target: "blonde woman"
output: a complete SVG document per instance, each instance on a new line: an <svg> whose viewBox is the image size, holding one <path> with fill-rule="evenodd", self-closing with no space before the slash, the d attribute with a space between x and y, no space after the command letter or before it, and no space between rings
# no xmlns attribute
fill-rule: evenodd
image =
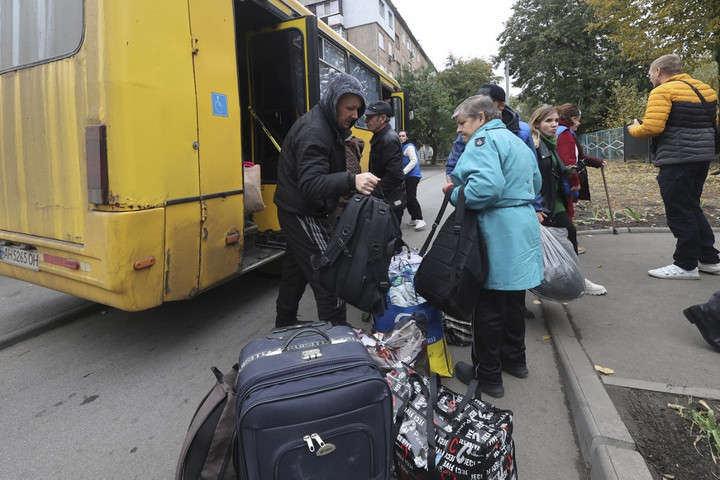
<svg viewBox="0 0 720 480"><path fill-rule="evenodd" d="M575 253L578 253L576 228L568 215L567 197L562 179L563 177L570 178L576 173L576 165L566 166L557 154L557 130L559 123L559 117L554 106L544 106L533 112L529 121L532 137L537 150L537 160L542 179L541 193L543 210L537 214L544 226L563 228L567 229L569 239L573 246ZM603 295L608 292L604 287L585 279L585 292L589 295Z"/></svg>

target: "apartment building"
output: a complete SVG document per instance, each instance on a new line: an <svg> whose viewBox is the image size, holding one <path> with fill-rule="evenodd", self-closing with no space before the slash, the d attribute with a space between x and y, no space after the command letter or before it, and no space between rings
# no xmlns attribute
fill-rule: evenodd
<svg viewBox="0 0 720 480"><path fill-rule="evenodd" d="M415 69L432 64L406 23L390 0L299 0L322 21L327 24L393 77L399 76L402 66L406 64Z"/></svg>

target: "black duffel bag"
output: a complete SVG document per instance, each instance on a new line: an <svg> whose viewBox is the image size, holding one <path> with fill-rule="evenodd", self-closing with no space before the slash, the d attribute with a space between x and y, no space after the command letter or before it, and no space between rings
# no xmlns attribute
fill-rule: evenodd
<svg viewBox="0 0 720 480"><path fill-rule="evenodd" d="M476 213L465 209L464 185L459 191L456 208L450 215L440 229L432 247L428 248L449 201L453 188L448 189L437 217L433 223L431 230L420 252L423 259L414 277L415 291L430 303L452 317L467 321L472 319L474 308L487 276L488 270L488 262L485 242L478 225Z"/></svg>

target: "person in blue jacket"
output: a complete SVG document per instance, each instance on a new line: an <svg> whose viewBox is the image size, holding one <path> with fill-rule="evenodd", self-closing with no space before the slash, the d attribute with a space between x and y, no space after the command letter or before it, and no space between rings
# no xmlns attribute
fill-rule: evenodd
<svg viewBox="0 0 720 480"><path fill-rule="evenodd" d="M534 155L536 155L536 148L533 141L529 124L521 121L519 115L510 106L506 104L506 94L503 88L494 84L484 84L478 88L477 95L485 95L490 97L496 109L500 111L502 121L508 129L521 139ZM458 160L464 151L466 143L463 139L460 133L452 146L451 152L446 161L446 180L451 183L451 175ZM533 207L539 216L543 210L540 194L538 190L538 195L533 202ZM525 307L524 312L525 318L534 319L534 313Z"/></svg>
<svg viewBox="0 0 720 480"><path fill-rule="evenodd" d="M519 115L510 106L506 104L506 94L503 88L494 84L484 84L478 88L477 95L485 95L490 96L495 107L501 111L502 115L501 119L507 128L516 135L535 153L535 147L533 141L529 124L522 122ZM460 156L463 152L465 148L465 142L459 134L452 146L451 152L446 161L446 174L448 182L450 182L450 176Z"/></svg>
<svg viewBox="0 0 720 480"><path fill-rule="evenodd" d="M535 156L518 137L508 130L489 96L477 95L469 98L457 107L452 117L457 123L459 132L466 146L450 176L452 182L445 186L446 191L451 185L464 186L466 208L477 212L478 224L486 242L488 261L488 275L483 290L478 293L473 320L472 366L462 361L456 364L455 372L459 380L468 383L474 378L479 380L479 390L497 398L504 396L502 370L522 379L528 376L525 348L525 328L524 311L526 290L538 286L543 278L543 261L539 222L532 204L542 185L542 179ZM456 205L459 191L456 187L450 197L451 204Z"/></svg>
<svg viewBox="0 0 720 480"><path fill-rule="evenodd" d="M408 222L408 226L413 226L416 231L421 231L426 227L426 223L423 219L422 210L417 198L417 189L419 182L422 177L417 150L413 140L409 138L406 131L399 131L398 135L402 144L403 154L403 172L405 175L405 183L407 198L407 210L412 219Z"/></svg>

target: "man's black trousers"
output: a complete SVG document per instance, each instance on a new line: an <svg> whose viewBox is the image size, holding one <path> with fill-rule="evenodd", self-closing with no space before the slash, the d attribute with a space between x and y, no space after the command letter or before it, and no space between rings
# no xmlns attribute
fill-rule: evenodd
<svg viewBox="0 0 720 480"><path fill-rule="evenodd" d="M677 240L676 247L673 257L675 265L686 270L693 270L698 266L698 262L707 263L718 263L720 259L714 245L715 240L713 232L702 210L700 203L703 187L709 168L709 162L699 162L668 165L661 165L657 176L657 180L665 207L667 223L671 231Z"/></svg>
<svg viewBox="0 0 720 480"><path fill-rule="evenodd" d="M334 325L346 325L346 303L320 286L310 260L313 255L319 255L327 249L327 243L332 231L335 216L322 217L298 215L278 209L278 219L286 238L287 248L284 258L283 270L276 305L276 328L296 324L298 307L308 282L313 290L317 306L318 318L309 320L329 321Z"/></svg>

